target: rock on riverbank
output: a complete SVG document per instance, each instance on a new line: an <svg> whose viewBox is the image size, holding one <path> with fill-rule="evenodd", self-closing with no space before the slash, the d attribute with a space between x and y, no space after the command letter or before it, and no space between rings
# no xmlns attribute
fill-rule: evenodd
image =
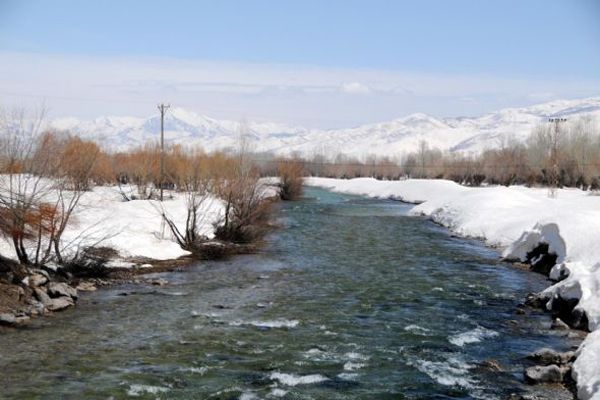
<svg viewBox="0 0 600 400"><path fill-rule="evenodd" d="M66 283L53 281L48 273L43 270L36 269L28 271L28 275L23 279L20 285L10 284L5 282L0 284L0 325L16 326L25 323L32 317L62 310L75 305L78 297L78 291Z"/></svg>

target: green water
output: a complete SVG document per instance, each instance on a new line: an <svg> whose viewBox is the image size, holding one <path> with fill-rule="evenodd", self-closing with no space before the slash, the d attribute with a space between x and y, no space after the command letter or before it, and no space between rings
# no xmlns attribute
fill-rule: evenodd
<svg viewBox="0 0 600 400"><path fill-rule="evenodd" d="M405 216L410 206L390 201L368 200L309 188L300 202L281 204L277 216L282 228L272 235L263 254L238 257L227 261L203 263L161 276L171 283L159 289L145 284L121 286L83 295L76 309L34 321L30 329L6 332L0 336L1 398L41 398L255 399L264 398L309 399L400 399L501 398L521 386L523 356L541 346L564 348L570 344L548 332L549 316L540 314L515 315L515 307L527 293L540 290L547 284L542 277L496 261L499 255L477 243L451 237L446 231L423 219ZM479 363L493 359L503 366L506 372L489 372Z"/></svg>

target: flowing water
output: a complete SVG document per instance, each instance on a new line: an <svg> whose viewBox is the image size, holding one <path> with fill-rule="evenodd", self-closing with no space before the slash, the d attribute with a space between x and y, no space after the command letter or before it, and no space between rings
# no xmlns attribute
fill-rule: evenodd
<svg viewBox="0 0 600 400"><path fill-rule="evenodd" d="M227 261L203 263L161 276L171 283L159 288L144 284L119 286L83 295L75 309L34 321L30 328L0 334L1 398L71 398L252 399L281 397L291 399L394 399L502 398L520 385L524 356L540 346L552 346L561 350L570 345L547 329L550 317L536 312L516 316L515 308L528 292L539 291L547 284L542 277L499 262L497 253L476 242L456 238L424 219L405 216L410 207L402 203L340 195L309 187L302 201L281 204L277 215L283 227L272 235L263 254L238 257ZM481 364L492 359L505 369L495 373Z"/></svg>

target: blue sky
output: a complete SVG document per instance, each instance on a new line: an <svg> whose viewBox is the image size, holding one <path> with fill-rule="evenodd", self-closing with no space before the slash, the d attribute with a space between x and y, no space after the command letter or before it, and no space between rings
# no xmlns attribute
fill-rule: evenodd
<svg viewBox="0 0 600 400"><path fill-rule="evenodd" d="M600 1L589 0L467 1L334 0L270 1L265 0L245 1L60 1L0 0L0 59L5 65L0 91L5 103L43 98L57 115L143 114L144 107L131 105L138 101L152 101L168 97L171 102L223 118L249 117L330 126L367 122L421 111L441 115L475 114L510 105L523 105L561 97L582 97L600 94ZM102 64L104 69L86 77L83 72ZM140 64L155 69L135 76ZM329 106L319 114L321 100ZM339 88L339 93L327 92L326 88ZM457 82L465 83L462 91ZM288 104L281 105L282 96Z"/></svg>

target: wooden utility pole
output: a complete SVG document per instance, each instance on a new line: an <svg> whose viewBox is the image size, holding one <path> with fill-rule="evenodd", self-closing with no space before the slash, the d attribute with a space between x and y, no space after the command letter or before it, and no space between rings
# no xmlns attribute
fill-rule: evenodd
<svg viewBox="0 0 600 400"><path fill-rule="evenodd" d="M163 201L164 177L164 120L165 114L168 109L171 105L166 105L162 103L157 106L161 114L161 136L160 143L161 147L160 160L160 176L159 180L160 190L160 201Z"/></svg>
<svg viewBox="0 0 600 400"><path fill-rule="evenodd" d="M548 121L553 124L553 131L551 136L550 165L551 171L549 171L551 175L550 180L549 197L555 198L556 197L558 186L559 188L560 173L558 165L558 145L560 128L560 124L568 120L565 118L549 118Z"/></svg>

